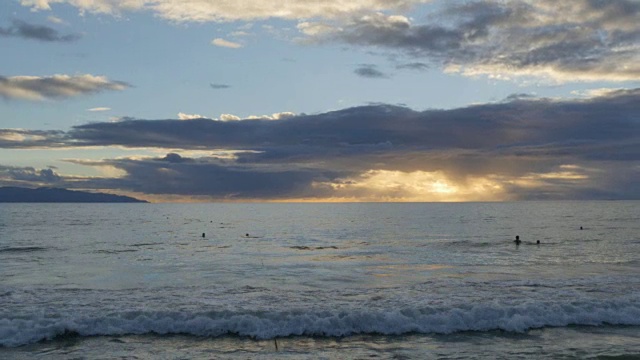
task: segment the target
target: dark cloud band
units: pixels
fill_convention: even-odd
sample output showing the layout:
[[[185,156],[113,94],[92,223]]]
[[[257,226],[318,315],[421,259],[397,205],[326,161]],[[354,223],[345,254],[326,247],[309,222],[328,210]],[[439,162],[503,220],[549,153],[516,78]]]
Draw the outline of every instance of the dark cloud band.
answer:
[[[30,24],[20,20],[13,20],[11,26],[5,28],[0,26],[0,36],[5,37],[15,37],[46,42],[73,42],[79,40],[82,36],[79,34],[72,34],[62,35],[56,30],[50,27],[46,26]]]
[[[190,157],[174,153],[155,158],[110,159],[98,162],[77,161],[82,165],[115,167],[127,175],[119,178],[77,179],[69,182],[70,186],[101,189],[116,189],[154,194],[202,195],[220,199],[265,199],[324,198],[334,196],[361,196],[365,185],[385,183],[385,176],[411,177],[409,182],[444,181],[460,189],[472,189],[484,186],[490,191],[499,191],[509,199],[619,198],[640,198],[640,187],[635,181],[640,173],[640,89],[611,91],[596,98],[566,100],[540,99],[517,95],[502,102],[445,110],[417,111],[403,107],[381,104],[351,108],[314,115],[300,115],[277,120],[248,119],[230,122],[201,119],[188,121],[172,120],[128,120],[111,123],[94,123],[77,126],[67,132],[37,132],[9,129],[0,131],[0,145],[6,148],[78,146],[120,146],[132,148],[156,148],[210,151],[210,156]],[[223,149],[239,151],[232,157],[219,157],[214,151]],[[392,184],[393,193],[405,194]],[[33,176],[45,176],[33,170]]]

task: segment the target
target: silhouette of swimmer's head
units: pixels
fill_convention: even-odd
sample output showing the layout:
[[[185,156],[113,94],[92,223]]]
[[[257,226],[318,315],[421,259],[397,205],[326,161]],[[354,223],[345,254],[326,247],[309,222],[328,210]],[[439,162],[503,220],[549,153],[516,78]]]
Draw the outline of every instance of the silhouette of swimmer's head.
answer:
[[[536,244],[540,244],[540,240],[538,240],[537,239]]]
[[[515,240],[514,241],[517,245],[521,243],[521,241],[519,237],[520,236],[516,236]]]

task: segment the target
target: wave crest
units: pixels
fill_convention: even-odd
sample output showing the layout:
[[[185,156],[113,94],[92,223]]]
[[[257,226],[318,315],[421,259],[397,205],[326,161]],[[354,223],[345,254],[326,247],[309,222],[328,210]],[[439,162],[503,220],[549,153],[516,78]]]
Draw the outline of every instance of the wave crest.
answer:
[[[421,308],[367,311],[363,310],[305,312],[301,311],[266,312],[204,312],[200,313],[180,312],[136,311],[114,313],[98,316],[42,316],[30,318],[0,318],[0,346],[12,347],[55,338],[60,335],[72,333],[81,336],[144,334],[188,334],[198,336],[215,337],[227,335],[236,335],[259,339],[293,336],[309,336],[340,337],[359,334],[372,334],[395,335],[410,333],[431,333],[446,334],[463,331],[482,331],[501,330],[509,332],[524,332],[530,329],[546,327],[559,327],[571,325],[640,325],[640,304],[636,301],[620,301],[598,302],[590,302],[529,304],[512,306],[496,304],[482,305],[471,305],[453,308],[425,307]]]

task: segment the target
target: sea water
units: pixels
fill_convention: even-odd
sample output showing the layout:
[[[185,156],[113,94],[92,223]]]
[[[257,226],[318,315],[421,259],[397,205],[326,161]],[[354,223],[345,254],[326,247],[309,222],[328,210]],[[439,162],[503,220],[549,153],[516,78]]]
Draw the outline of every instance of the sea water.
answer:
[[[136,358],[143,359],[256,358],[272,359],[419,358],[622,358],[640,356],[640,202],[634,201],[570,202],[354,204],[0,204],[0,359]],[[519,246],[513,243],[516,235],[523,241]]]

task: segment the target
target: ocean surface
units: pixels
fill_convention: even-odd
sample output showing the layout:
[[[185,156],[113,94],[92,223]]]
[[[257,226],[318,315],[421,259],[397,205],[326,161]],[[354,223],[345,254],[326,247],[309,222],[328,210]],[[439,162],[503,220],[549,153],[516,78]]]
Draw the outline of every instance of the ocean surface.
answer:
[[[452,359],[483,358],[623,359],[640,357],[640,201],[582,202],[361,204],[0,204],[0,359],[422,359],[429,358]],[[517,234],[524,241],[517,247],[513,241]]]

